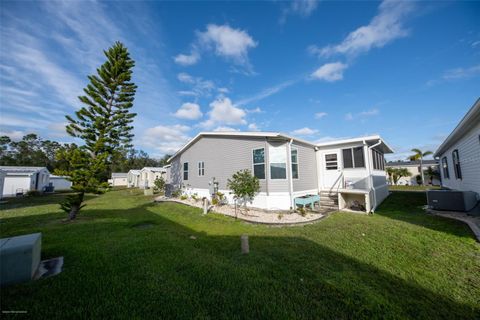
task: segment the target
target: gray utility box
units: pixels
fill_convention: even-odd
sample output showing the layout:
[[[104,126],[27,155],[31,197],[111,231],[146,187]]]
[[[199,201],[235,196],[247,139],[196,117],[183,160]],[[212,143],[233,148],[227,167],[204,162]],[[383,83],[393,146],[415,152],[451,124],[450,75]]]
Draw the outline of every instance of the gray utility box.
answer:
[[[34,233],[36,234],[31,234],[8,238],[0,239],[0,285],[4,285],[28,281],[32,279],[37,271],[40,263],[41,255],[41,233]]]
[[[437,190],[428,190],[427,193],[427,200],[429,207],[435,210],[458,211],[469,211],[475,207],[478,201],[478,197],[477,193],[470,191]]]

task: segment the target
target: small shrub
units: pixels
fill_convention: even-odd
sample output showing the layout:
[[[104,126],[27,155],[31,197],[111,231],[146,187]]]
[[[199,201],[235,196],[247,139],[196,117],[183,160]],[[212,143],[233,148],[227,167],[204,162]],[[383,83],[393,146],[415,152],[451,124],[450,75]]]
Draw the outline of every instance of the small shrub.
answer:
[[[164,181],[163,177],[157,177],[154,182],[154,191],[159,192],[164,192],[165,186],[165,179]]]
[[[181,200],[184,200],[188,199],[188,196],[184,194],[183,193],[180,197]]]
[[[198,195],[199,194],[195,193],[191,195],[191,198],[195,201],[197,202],[199,199]]]
[[[279,221],[280,220],[283,218],[284,214],[283,213],[279,213],[277,217]]]
[[[299,207],[297,210],[299,214],[303,217],[307,216],[306,215],[306,211],[304,207]]]
[[[213,206],[214,204],[215,206],[219,204],[219,201],[217,197],[213,197],[211,202]]]
[[[179,189],[177,189],[172,192],[172,197],[177,198],[179,198],[181,195],[181,190]]]

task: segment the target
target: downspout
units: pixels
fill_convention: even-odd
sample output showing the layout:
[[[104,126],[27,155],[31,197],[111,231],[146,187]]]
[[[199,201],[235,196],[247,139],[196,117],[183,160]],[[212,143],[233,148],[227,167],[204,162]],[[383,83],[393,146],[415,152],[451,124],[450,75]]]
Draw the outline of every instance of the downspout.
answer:
[[[293,188],[293,177],[291,159],[291,146],[293,142],[293,138],[292,140],[291,138],[288,144],[287,163],[289,168],[288,173],[289,171],[289,177],[288,175],[289,181],[289,188],[290,198],[291,208],[294,209]]]
[[[374,203],[371,209],[371,212],[374,213],[376,208],[376,198],[375,189],[373,186],[372,166],[372,162],[371,151],[374,147],[379,146],[382,142],[379,138],[379,141],[375,144],[369,147],[368,148],[368,156],[369,162],[368,160],[369,177],[370,191],[374,190],[373,191],[373,197]]]
[[[264,152],[265,170],[265,186],[267,198],[269,195],[269,184],[268,182],[270,178],[269,175],[269,165],[268,150],[268,146],[267,139],[265,136],[264,148]]]

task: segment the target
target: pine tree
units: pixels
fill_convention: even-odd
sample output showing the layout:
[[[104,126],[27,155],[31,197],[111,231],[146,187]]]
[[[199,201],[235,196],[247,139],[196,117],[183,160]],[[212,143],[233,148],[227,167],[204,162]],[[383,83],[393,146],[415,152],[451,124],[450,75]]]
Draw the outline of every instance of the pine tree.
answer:
[[[132,72],[135,62],[131,59],[127,49],[122,43],[117,42],[104,53],[108,60],[97,70],[98,75],[89,76],[90,83],[84,90],[86,95],[78,97],[85,106],[75,113],[76,119],[70,116],[66,116],[69,123],[66,128],[67,132],[72,136],[82,139],[86,147],[95,157],[101,154],[107,154],[109,161],[114,150],[118,148],[131,148],[131,142],[133,137],[131,124],[136,114],[129,111],[132,106],[137,86],[131,80]]]
[[[70,176],[72,187],[77,193],[68,197],[65,202],[61,204],[61,208],[68,213],[70,221],[75,219],[77,214],[83,206],[85,192],[102,193],[107,186],[106,182],[108,169],[116,150],[132,148],[131,142],[133,137],[131,124],[136,114],[130,112],[137,87],[131,80],[134,62],[130,57],[127,49],[121,42],[117,42],[104,53],[107,60],[97,71],[97,75],[88,76],[90,82],[84,90],[86,95],[78,97],[84,106],[75,113],[76,117],[66,116],[69,123],[66,127],[67,133],[83,140],[84,145],[79,148],[72,148],[58,154],[58,158],[68,163],[67,168],[61,173]]]

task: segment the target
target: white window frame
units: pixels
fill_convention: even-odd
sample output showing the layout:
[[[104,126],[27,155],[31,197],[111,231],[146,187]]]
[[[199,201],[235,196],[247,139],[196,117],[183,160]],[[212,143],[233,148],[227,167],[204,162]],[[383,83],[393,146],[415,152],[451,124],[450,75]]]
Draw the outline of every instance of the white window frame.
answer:
[[[291,169],[292,179],[294,180],[298,180],[299,178],[299,155],[298,148],[291,148],[290,153],[290,161]],[[297,166],[297,176],[295,179],[293,176],[293,164],[296,164]],[[296,162],[293,162],[292,155],[293,151],[297,152],[296,153]]]
[[[200,177],[205,176],[205,165],[204,161],[199,161],[197,166],[198,170],[198,176]]]
[[[269,152],[268,156],[269,176],[269,180],[283,181],[288,180],[288,161],[287,146],[288,145],[284,144],[283,145],[276,147],[270,145],[268,148],[268,152]],[[284,148],[285,152],[285,178],[276,178],[272,179],[272,173],[271,169],[272,169],[271,165],[272,163],[276,163],[280,164],[280,162],[271,162],[270,151],[271,148],[275,149],[276,148]]]
[[[252,175],[255,176],[255,172],[254,167],[256,165],[264,165],[264,178],[262,179],[257,177],[257,179],[262,180],[266,180],[267,178],[267,171],[266,164],[267,166],[266,160],[266,156],[265,147],[261,147],[259,148],[255,148],[251,149],[252,163]],[[264,150],[264,156],[263,163],[254,163],[254,151],[259,150],[262,149]]]
[[[323,155],[324,159],[323,159],[325,164],[324,169],[326,171],[335,171],[339,169],[339,156],[337,152],[331,151],[333,152],[325,153]],[[328,160],[327,162],[326,156],[336,155],[336,168],[334,169],[328,169],[329,165],[329,163],[333,162],[333,160]]]

